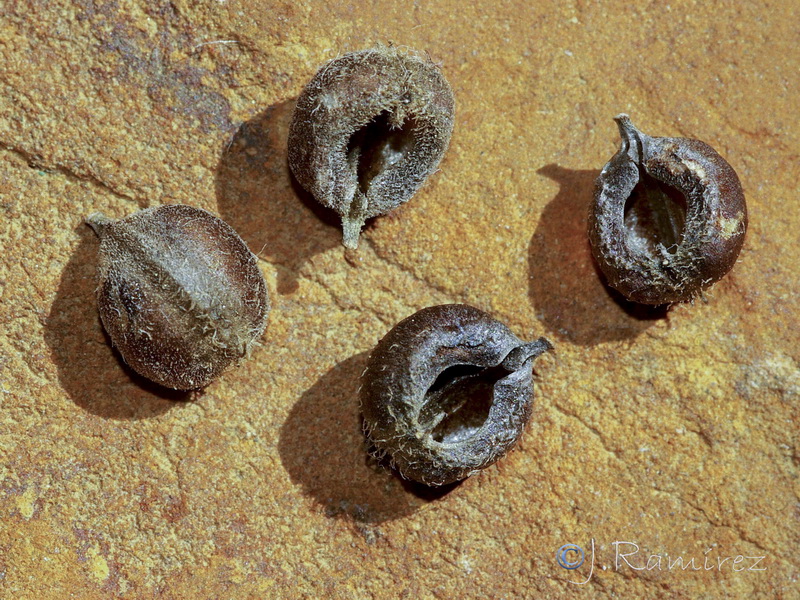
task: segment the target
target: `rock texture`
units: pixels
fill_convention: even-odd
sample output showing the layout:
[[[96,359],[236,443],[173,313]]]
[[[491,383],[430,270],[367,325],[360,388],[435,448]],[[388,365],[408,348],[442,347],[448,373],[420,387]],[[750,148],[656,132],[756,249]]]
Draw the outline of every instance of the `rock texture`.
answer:
[[[419,3],[173,2],[43,2],[12,0],[3,3],[0,25],[0,538],[0,596],[12,598],[295,598],[576,598],[797,598],[800,581],[800,334],[798,330],[800,271],[798,180],[800,172],[798,5],[788,0],[764,8],[683,1],[663,5],[610,2]],[[172,395],[130,373],[109,346],[93,304],[97,241],[82,219],[96,210],[117,218],[143,207],[177,201],[210,210],[232,224],[258,256],[274,302],[268,328],[250,360],[197,394]],[[501,462],[458,486],[434,493],[408,484],[369,461],[363,447],[356,393],[368,352],[392,325],[422,307],[447,302],[466,302],[494,314],[522,338],[547,335],[558,349],[538,362],[533,420],[517,448]],[[389,41],[431,53],[454,88],[457,104],[454,136],[440,169],[406,206],[367,225],[356,252],[342,249],[337,219],[318,208],[288,176],[286,141],[294,100],[321,63],[341,53]],[[584,227],[594,179],[618,143],[612,117],[623,111],[656,135],[700,138],[714,146],[738,172],[747,198],[751,226],[738,265],[701,301],[666,312],[630,306],[605,288],[591,260]],[[558,566],[555,552],[566,542],[584,547],[587,563],[572,572]],[[639,544],[636,554],[615,564],[618,540]],[[712,569],[667,568],[678,557]]]

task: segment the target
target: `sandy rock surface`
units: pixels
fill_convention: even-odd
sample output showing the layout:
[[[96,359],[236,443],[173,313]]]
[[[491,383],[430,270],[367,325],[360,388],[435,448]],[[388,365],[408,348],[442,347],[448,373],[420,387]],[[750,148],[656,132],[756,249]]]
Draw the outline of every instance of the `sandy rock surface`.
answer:
[[[389,3],[311,2],[49,2],[6,0],[0,8],[0,491],[0,596],[10,598],[479,598],[800,598],[800,334],[799,164],[800,8],[791,0],[760,6],[680,1],[646,6],[629,2]],[[367,459],[360,430],[357,388],[369,351],[392,325],[426,305],[463,301],[494,314],[524,339],[547,335],[557,351],[536,361],[535,414],[521,442],[503,461],[452,489],[437,493],[410,485]],[[151,385],[126,368],[103,333],[94,304],[97,240],[82,219],[98,209],[115,218],[161,203],[185,203],[212,211],[234,227],[258,256],[274,304],[266,334],[250,359],[200,392],[182,396]],[[428,51],[453,86],[457,104],[454,136],[440,169],[407,205],[367,226],[358,251],[344,251],[337,222],[290,180],[286,161],[286,139],[295,99],[322,62],[381,41]],[[627,305],[604,287],[591,260],[584,227],[594,180],[619,143],[612,117],[624,111],[650,135],[695,137],[711,144],[736,168],[744,187],[752,224],[739,263],[702,301],[660,312]],[[568,542],[584,547],[587,562],[573,572],[557,565],[555,551]]]

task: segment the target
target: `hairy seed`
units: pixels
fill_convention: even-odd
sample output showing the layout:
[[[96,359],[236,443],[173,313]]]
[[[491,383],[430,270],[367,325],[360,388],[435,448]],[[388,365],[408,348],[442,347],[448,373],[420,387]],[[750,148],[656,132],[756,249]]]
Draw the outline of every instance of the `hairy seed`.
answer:
[[[362,378],[361,401],[365,433],[379,455],[387,455],[403,476],[431,486],[440,486],[466,478],[500,459],[518,440],[531,414],[533,393],[532,366],[534,359],[553,347],[544,337],[530,343],[522,342],[504,325],[486,313],[467,305],[454,304],[426,308],[402,321],[387,333],[372,352]]]
[[[709,145],[695,139],[650,137],[635,128],[626,114],[615,117],[623,140],[620,149],[603,169],[597,181],[595,196],[589,215],[589,236],[594,256],[610,285],[632,301],[654,305],[688,301],[723,277],[734,265],[744,242],[747,225],[747,210],[741,184],[733,168]]]
[[[140,374],[166,387],[181,390],[197,389],[206,385],[228,367],[246,356],[265,328],[269,307],[266,285],[253,254],[230,226],[207,211],[184,205],[167,205],[141,211],[116,222],[97,212],[86,220],[100,238],[97,299],[101,320],[113,343],[127,364]]]
[[[298,100],[290,130],[288,143],[289,165],[298,182],[322,204],[338,213],[342,221],[344,246],[355,248],[363,225],[368,218],[386,214],[411,198],[430,174],[434,173],[448,146],[453,127],[454,99],[449,85],[440,71],[430,60],[411,51],[388,47],[375,48],[347,54],[325,64],[304,89]]]

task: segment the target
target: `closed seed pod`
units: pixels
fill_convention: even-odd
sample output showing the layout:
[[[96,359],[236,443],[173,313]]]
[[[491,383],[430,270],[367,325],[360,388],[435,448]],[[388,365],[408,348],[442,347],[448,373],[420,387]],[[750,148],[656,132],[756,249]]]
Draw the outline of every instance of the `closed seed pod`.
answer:
[[[323,205],[337,212],[342,221],[344,246],[354,249],[366,219],[387,213],[410,199],[429,175],[435,171],[448,146],[453,127],[454,99],[450,86],[439,69],[431,61],[410,50],[379,46],[375,48],[346,54],[325,64],[307,85],[298,99],[290,129],[288,143],[289,165],[297,181]]]
[[[378,455],[388,455],[402,476],[430,486],[440,486],[466,478],[500,459],[517,441],[531,414],[533,393],[532,366],[534,359],[553,347],[544,337],[530,343],[521,342],[507,327],[484,312],[462,303],[425,308],[397,324],[377,345],[371,354],[363,374],[360,396],[365,434]]]
[[[168,388],[187,390],[204,387],[223,371],[246,355],[265,328],[269,307],[266,285],[254,255],[230,226],[207,211],[184,205],[168,205],[143,210],[116,222],[97,212],[86,220],[100,238],[97,298],[101,320],[112,342],[128,365],[141,375]]]
[[[734,265],[744,242],[747,225],[747,211],[742,186],[733,168],[709,145],[696,139],[651,137],[638,130],[623,113],[615,118],[622,137],[621,148],[603,169],[597,181],[594,201],[589,214],[589,236],[594,257],[610,285],[631,301],[654,305],[688,301],[724,276]]]

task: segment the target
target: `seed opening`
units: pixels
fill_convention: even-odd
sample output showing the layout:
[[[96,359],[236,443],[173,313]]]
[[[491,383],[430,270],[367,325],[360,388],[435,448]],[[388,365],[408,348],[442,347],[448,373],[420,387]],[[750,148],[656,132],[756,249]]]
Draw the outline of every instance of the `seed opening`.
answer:
[[[502,378],[508,375],[508,371],[501,367],[482,368],[472,365],[456,365],[444,370],[425,394],[426,400],[420,414],[420,421],[423,425],[428,424],[433,439],[440,443],[457,443],[465,441],[475,435],[487,421],[494,397],[494,385]]]
[[[383,111],[369,123],[358,130],[350,137],[347,148],[347,158],[349,163],[355,167],[360,191],[366,196],[374,179],[382,172],[400,162],[413,148],[415,141],[413,133],[415,125],[414,119],[407,119],[400,128],[392,125],[390,111]]]
[[[670,253],[676,253],[683,239],[687,210],[687,198],[680,190],[653,177],[640,168],[639,180],[624,206],[624,221],[629,243],[637,253],[653,256],[659,254],[658,248],[661,244]]]

